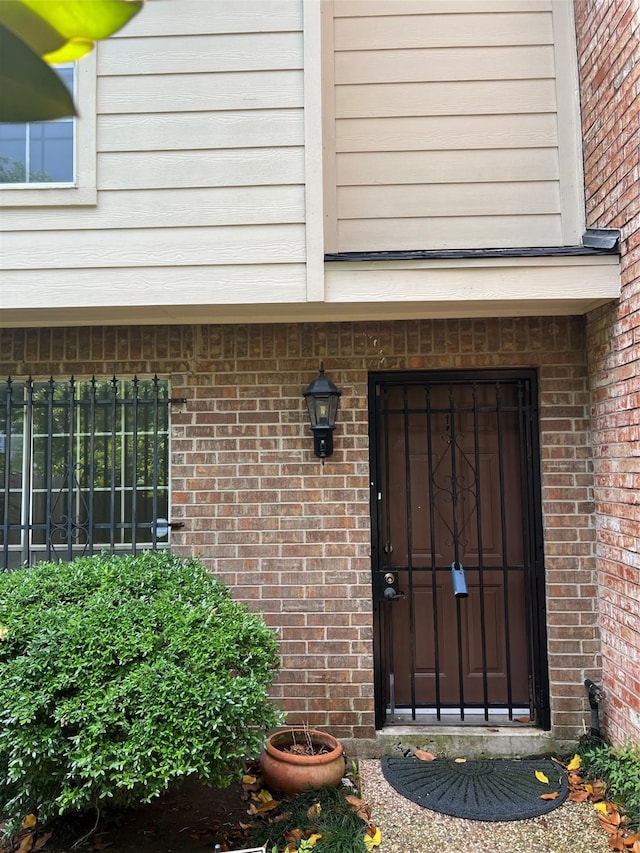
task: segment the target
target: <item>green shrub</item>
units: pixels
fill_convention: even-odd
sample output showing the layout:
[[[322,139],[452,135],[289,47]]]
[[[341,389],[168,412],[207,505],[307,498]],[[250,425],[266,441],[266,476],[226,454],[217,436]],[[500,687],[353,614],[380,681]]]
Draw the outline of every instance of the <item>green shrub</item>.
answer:
[[[615,802],[625,814],[629,825],[636,831],[640,829],[640,745],[628,745],[614,748],[599,738],[588,738],[579,746],[579,752],[582,758],[581,774],[590,779],[599,779],[606,782],[607,798]]]
[[[367,849],[364,839],[368,824],[346,801],[344,790],[336,788],[321,788],[281,800],[277,815],[270,811],[263,825],[256,828],[252,834],[250,843],[260,846],[266,844],[266,850],[273,853],[289,850],[291,839],[300,839],[296,842],[298,851],[312,850],[316,853],[365,853]],[[315,843],[311,843],[310,836],[319,835]]]
[[[176,781],[192,773],[213,787],[224,787],[240,774],[243,759],[258,754],[266,732],[280,722],[280,716],[266,694],[279,662],[275,637],[260,618],[232,599],[226,587],[209,575],[201,564],[160,552],[137,555],[81,558],[68,563],[42,563],[33,568],[0,574],[0,812],[15,821],[34,811],[42,822],[58,814],[111,804],[123,806],[155,797]]]

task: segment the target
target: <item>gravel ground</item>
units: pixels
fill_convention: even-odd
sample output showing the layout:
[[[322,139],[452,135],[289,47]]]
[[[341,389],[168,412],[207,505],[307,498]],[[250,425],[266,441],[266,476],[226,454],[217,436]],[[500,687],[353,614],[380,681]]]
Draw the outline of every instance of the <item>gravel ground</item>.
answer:
[[[520,821],[496,822],[482,822],[455,818],[428,810],[406,799],[386,782],[378,760],[360,760],[359,765],[363,798],[371,806],[373,822],[381,828],[382,844],[378,849],[379,853],[611,853],[606,834],[600,828],[592,805],[567,803],[541,817]]]

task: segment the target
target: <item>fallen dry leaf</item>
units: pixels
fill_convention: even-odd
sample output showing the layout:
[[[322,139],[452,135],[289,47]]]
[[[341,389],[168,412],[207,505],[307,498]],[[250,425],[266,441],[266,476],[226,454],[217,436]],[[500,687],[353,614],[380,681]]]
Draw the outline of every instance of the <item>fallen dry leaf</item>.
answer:
[[[21,829],[30,829],[36,826],[37,820],[36,816],[33,814],[28,814],[23,820],[21,824]]]
[[[289,844],[296,843],[302,839],[304,834],[300,828],[295,828],[284,834],[285,841]]]
[[[559,792],[555,791],[556,792],[551,792],[540,795],[539,799],[540,798],[544,800],[554,800],[559,797]]]
[[[606,786],[604,782],[600,780],[585,785],[585,787],[589,793],[593,802],[599,802],[605,798]]]
[[[430,752],[424,750],[416,749],[415,756],[419,759],[423,761],[427,761],[429,762],[435,760],[436,756]]]
[[[258,800],[264,803],[272,801],[274,799],[271,793],[266,789],[262,789],[254,795],[254,799]]]
[[[616,835],[620,834],[619,829],[606,821],[600,819],[600,824],[602,829],[610,835]]]
[[[589,799],[589,794],[586,790],[582,789],[583,790],[577,790],[571,791],[568,798],[570,802],[579,803],[584,802]]]
[[[613,810],[609,811],[606,815],[602,815],[602,819],[606,819],[608,822],[614,826],[619,826],[621,822],[621,816],[619,812],[614,808]]]
[[[371,817],[371,810],[369,805],[363,800],[352,795],[347,795],[345,799],[350,808],[366,823],[368,823]]]
[[[573,771],[578,770],[581,766],[581,757],[576,753],[569,763],[567,764],[566,769],[569,771]]]
[[[245,774],[242,778],[242,785],[244,790],[248,792],[255,792],[261,789],[262,785],[262,781],[261,778],[252,774]]]
[[[39,851],[43,849],[51,837],[52,832],[48,832],[39,836],[35,843],[33,847],[33,851]]]
[[[536,779],[542,783],[547,784],[549,784],[549,780],[547,776],[541,771],[536,769],[535,774]]]
[[[275,824],[285,821],[289,820],[291,817],[291,812],[285,812],[280,814],[279,814],[270,819],[270,823]]]
[[[640,844],[640,832],[632,834],[625,839],[625,846],[632,847],[636,843]]]
[[[525,723],[529,723],[530,721],[530,717],[528,716],[519,716],[521,717],[516,717],[515,720],[516,722]]]
[[[609,846],[612,850],[617,851],[624,851],[625,849],[624,840],[621,834],[619,833],[615,836],[611,836],[609,839]]]
[[[34,839],[33,833],[23,837],[18,848],[17,849],[16,853],[30,853],[33,847]]]
[[[250,803],[247,812],[250,816],[262,815],[278,807],[280,803],[277,801],[272,799],[265,801],[261,801],[258,806],[254,803]]]
[[[465,758],[460,757],[455,759],[455,763],[466,763],[467,759]]]
[[[381,830],[377,827],[369,826],[366,830],[363,839],[367,851],[372,851],[374,847],[378,847],[381,842]]]
[[[312,822],[319,816],[322,810],[320,803],[314,803],[308,808],[307,813],[307,818]]]

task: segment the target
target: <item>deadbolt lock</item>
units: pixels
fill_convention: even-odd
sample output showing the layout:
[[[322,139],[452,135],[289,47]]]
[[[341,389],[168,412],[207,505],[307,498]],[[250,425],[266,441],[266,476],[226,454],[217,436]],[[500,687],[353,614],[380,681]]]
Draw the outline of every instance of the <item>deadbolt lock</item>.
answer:
[[[395,576],[391,573],[386,573],[384,577],[384,579],[387,585],[393,585],[395,581]]]

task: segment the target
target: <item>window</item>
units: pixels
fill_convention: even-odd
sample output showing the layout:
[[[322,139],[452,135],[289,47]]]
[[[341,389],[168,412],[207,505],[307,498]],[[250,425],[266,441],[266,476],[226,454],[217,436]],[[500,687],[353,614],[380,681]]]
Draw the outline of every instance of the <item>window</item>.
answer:
[[[95,50],[77,63],[58,67],[57,71],[67,85],[74,93],[74,100],[79,113],[78,117],[45,122],[34,122],[26,124],[0,124],[0,207],[24,206],[93,205],[97,202],[96,181],[96,60]]]
[[[45,559],[66,559],[107,550],[132,553],[142,549],[164,547],[168,544],[169,476],[169,407],[168,382],[156,378],[145,380],[32,381],[20,384],[9,381],[0,388],[0,566],[11,568]]]
[[[74,134],[75,120],[71,117],[52,121],[15,124],[0,124],[0,184],[53,183],[59,184],[73,183],[75,174],[74,163]],[[74,64],[57,67],[57,72],[69,90],[74,93]]]

